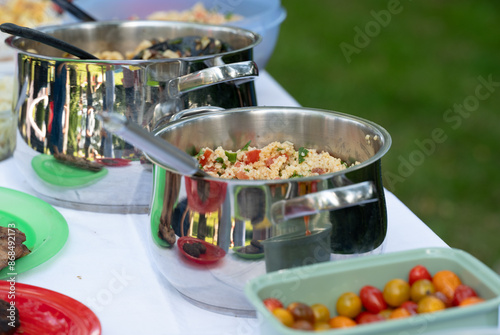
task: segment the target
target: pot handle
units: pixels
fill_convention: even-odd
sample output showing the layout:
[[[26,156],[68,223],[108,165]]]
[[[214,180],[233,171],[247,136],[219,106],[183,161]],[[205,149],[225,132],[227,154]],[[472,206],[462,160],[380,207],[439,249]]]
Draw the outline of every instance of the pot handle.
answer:
[[[308,194],[303,196],[290,199],[277,201],[271,205],[271,220],[273,224],[278,224],[291,219],[316,214],[323,211],[330,211],[343,208],[370,203],[378,201],[376,188],[372,180],[350,185]]]
[[[220,83],[239,80],[243,82],[254,79],[259,73],[256,63],[252,61],[243,61],[224,65],[211,67],[172,79],[168,82],[167,89],[168,95],[171,97],[175,97],[180,94],[198,89],[204,87]]]

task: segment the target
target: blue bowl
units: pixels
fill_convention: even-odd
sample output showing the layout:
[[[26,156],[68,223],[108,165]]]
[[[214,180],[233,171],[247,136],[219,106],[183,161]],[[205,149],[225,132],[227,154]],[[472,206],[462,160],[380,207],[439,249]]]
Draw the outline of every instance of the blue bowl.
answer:
[[[264,69],[273,53],[278,39],[280,26],[287,16],[286,11],[281,5],[281,0],[175,0],[146,0],[142,1],[126,0],[76,0],[74,3],[87,12],[96,19],[100,21],[117,19],[122,20],[128,19],[133,17],[143,19],[155,12],[173,10],[180,11],[190,9],[197,3],[201,2],[208,9],[214,9],[224,14],[235,14],[243,16],[243,20],[233,21],[226,24],[227,25],[248,29],[262,36],[262,42],[254,48],[254,60],[260,69]],[[75,18],[65,15],[65,22],[76,22]]]

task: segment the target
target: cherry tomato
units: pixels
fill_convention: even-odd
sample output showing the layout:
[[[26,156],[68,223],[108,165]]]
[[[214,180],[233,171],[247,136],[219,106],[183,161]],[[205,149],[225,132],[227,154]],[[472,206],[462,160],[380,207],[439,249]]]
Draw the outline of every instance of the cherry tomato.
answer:
[[[244,161],[246,165],[247,164],[253,163],[258,161],[260,156],[260,151],[262,150],[256,149],[254,150],[249,151],[246,153],[246,157]]]
[[[385,319],[389,319],[389,317],[393,310],[392,308],[388,308],[383,310],[376,314],[383,316]]]
[[[356,325],[356,322],[350,318],[349,318],[345,316],[335,316],[329,320],[329,326],[332,328],[345,328],[352,327]]]
[[[459,278],[454,272],[447,270],[443,270],[438,272],[433,276],[432,281],[436,290],[442,292],[449,299],[452,301],[455,289],[462,283]]]
[[[422,313],[431,313],[440,310],[445,309],[446,307],[442,300],[436,297],[431,295],[432,296],[427,296],[422,299],[418,302],[418,307],[417,311],[419,314]]]
[[[291,328],[301,330],[306,330],[310,331],[314,330],[313,324],[308,321],[304,320],[298,320],[296,321],[295,321],[291,327]]]
[[[402,307],[398,307],[392,311],[389,317],[389,319],[393,319],[402,318],[408,317],[412,315],[407,309]]]
[[[327,306],[318,303],[311,305],[315,319],[315,322],[328,322],[330,318],[330,312]]]
[[[362,306],[361,300],[355,293],[351,292],[346,292],[339,297],[336,304],[337,313],[340,315],[345,316],[350,318],[354,318],[361,312]]]
[[[313,326],[314,330],[316,331],[320,331],[327,330],[331,329],[330,324],[327,322],[315,322]]]
[[[461,302],[467,298],[472,297],[477,297],[477,294],[474,289],[473,289],[469,286],[464,284],[460,284],[455,290],[454,295],[452,302],[453,307],[454,306],[458,306]]]
[[[433,295],[443,301],[443,302],[447,308],[452,306],[452,300],[448,298],[445,294],[439,291],[436,291]]]
[[[312,309],[309,305],[299,302],[294,302],[287,306],[287,310],[291,313],[295,320],[305,320],[312,324],[314,323],[314,314]]]
[[[288,327],[292,326],[294,322],[294,318],[292,314],[287,309],[278,307],[273,310],[272,313],[281,323]]]
[[[203,167],[208,161],[208,160],[213,152],[212,150],[208,149],[206,149],[203,154],[199,157],[199,164]]]
[[[416,281],[415,281],[411,287],[410,292],[411,300],[418,303],[419,300],[426,296],[431,295],[435,293],[435,289],[434,286],[430,280],[426,279],[420,279]]]
[[[373,313],[378,313],[387,308],[387,304],[384,299],[382,292],[378,288],[368,285],[361,288],[359,296],[363,305],[365,309]]]
[[[459,307],[467,306],[470,305],[482,302],[485,300],[479,297],[475,297],[473,296],[465,299],[459,304]]]
[[[412,315],[417,314],[417,311],[418,305],[416,302],[412,301],[406,301],[399,307],[407,309]]]
[[[384,299],[387,303],[389,305],[393,307],[399,307],[401,304],[410,299],[410,288],[409,284],[405,280],[399,279],[393,279],[386,283],[383,291],[383,295]]]
[[[382,315],[378,314],[370,313],[372,312],[363,311],[357,316],[355,320],[357,324],[362,324],[375,322],[384,321],[385,319]]]
[[[411,285],[418,280],[423,279],[433,280],[432,279],[432,277],[427,269],[427,268],[422,265],[416,265],[416,266],[412,268],[409,272],[408,279],[408,283]]]
[[[281,307],[282,309],[283,305],[279,299],[273,298],[267,298],[263,300],[263,304],[264,304],[266,308],[272,312],[275,308]]]

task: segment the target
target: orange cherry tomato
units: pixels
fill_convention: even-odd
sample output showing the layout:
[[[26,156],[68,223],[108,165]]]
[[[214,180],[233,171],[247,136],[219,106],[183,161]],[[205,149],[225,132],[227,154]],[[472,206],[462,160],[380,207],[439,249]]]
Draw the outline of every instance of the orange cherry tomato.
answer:
[[[433,276],[432,281],[436,290],[442,292],[448,299],[452,300],[453,298],[455,289],[461,284],[461,280],[454,272],[447,270],[443,270],[438,272]]]
[[[346,328],[356,326],[356,322],[350,318],[349,318],[345,316],[335,316],[329,320],[329,324],[331,328]]]
[[[287,309],[278,307],[273,310],[272,313],[281,323],[288,327],[291,327],[295,321],[291,313]]]
[[[479,303],[485,301],[485,299],[478,297],[471,296],[461,301],[461,303],[457,306],[462,307]]]
[[[446,307],[443,301],[436,297],[431,295],[432,296],[427,296],[423,298],[418,302],[418,306],[417,311],[419,314],[422,313],[430,313],[445,309]]]
[[[391,313],[388,319],[392,319],[403,318],[408,317],[412,315],[408,310],[402,307],[401,307],[394,309]]]
[[[419,301],[426,296],[431,295],[435,293],[435,289],[434,286],[430,280],[426,279],[422,279],[415,281],[411,287],[410,292],[411,300],[418,303],[418,301]]]
[[[362,304],[361,300],[358,295],[352,292],[346,292],[339,297],[336,304],[337,313],[342,316],[345,316],[350,318],[354,318],[360,313],[362,308]]]
[[[328,322],[330,318],[330,312],[327,306],[323,304],[318,303],[311,305],[315,319],[315,322]]]
[[[387,303],[389,305],[393,307],[399,307],[401,304],[410,299],[410,288],[409,284],[405,280],[397,278],[398,279],[393,279],[386,283],[383,291],[383,295],[384,299]]]

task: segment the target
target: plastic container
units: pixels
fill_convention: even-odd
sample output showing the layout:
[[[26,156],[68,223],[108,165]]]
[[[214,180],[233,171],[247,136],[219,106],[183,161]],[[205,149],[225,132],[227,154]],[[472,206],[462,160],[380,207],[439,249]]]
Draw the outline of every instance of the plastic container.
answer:
[[[300,301],[307,304],[324,303],[334,314],[336,301],[341,294],[349,291],[358,292],[365,285],[371,285],[382,289],[386,282],[394,278],[406,278],[410,269],[418,264],[425,265],[432,274],[445,269],[453,271],[461,278],[462,282],[474,288],[479,296],[487,300],[481,303],[462,308],[451,308],[438,312],[413,316],[408,318],[361,325],[352,328],[327,330],[321,333],[334,335],[361,334],[379,335],[419,334],[438,331],[463,330],[468,328],[499,327],[500,277],[493,271],[471,255],[461,250],[445,248],[428,248],[359,258],[318,264],[270,273],[255,278],[248,282],[245,288],[246,296],[255,307],[260,320],[261,334],[311,334],[285,327],[263,305],[262,300],[269,297],[279,298],[285,305],[295,301]]]
[[[252,31],[262,36],[262,42],[254,48],[254,59],[258,65],[259,69],[264,69],[274,50],[279,34],[280,25],[286,17],[286,11],[281,5],[281,0],[233,0],[229,1],[221,0],[178,0],[165,2],[161,0],[148,0],[142,1],[120,0],[109,0],[105,1],[97,0],[76,0],[75,3],[91,15],[97,20],[128,19],[132,17],[143,19],[155,12],[172,10],[181,11],[190,9],[197,3],[202,3],[206,9],[214,9],[224,14],[237,14],[243,16],[242,20],[234,21],[226,24],[229,25],[244,28]],[[75,19],[68,16],[65,21],[75,21]]]
[[[0,73],[0,161],[10,157],[15,149],[16,145],[16,127],[14,114],[12,110],[12,83],[13,79],[11,75],[3,74]]]

